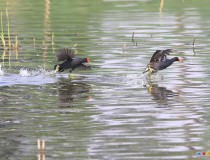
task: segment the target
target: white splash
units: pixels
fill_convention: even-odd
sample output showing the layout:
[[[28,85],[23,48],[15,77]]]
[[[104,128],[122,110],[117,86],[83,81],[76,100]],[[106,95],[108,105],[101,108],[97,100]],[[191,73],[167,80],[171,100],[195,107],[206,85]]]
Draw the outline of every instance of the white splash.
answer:
[[[20,69],[19,75],[23,77],[26,77],[31,76],[30,70],[29,72],[27,69]]]
[[[37,71],[39,75],[46,76],[50,76],[54,75],[54,72],[56,71],[47,71],[43,68],[41,68]]]
[[[2,69],[2,65],[0,63],[0,76],[3,76],[4,75],[4,71]]]
[[[53,76],[54,71],[48,71],[43,68],[40,68],[36,70],[34,70],[22,69],[24,68],[20,69],[19,75],[23,77],[38,76],[45,76],[43,77],[48,76]]]
[[[137,74],[130,74],[126,75],[126,77],[124,79],[124,83],[128,85],[137,85],[142,83],[142,77]]]

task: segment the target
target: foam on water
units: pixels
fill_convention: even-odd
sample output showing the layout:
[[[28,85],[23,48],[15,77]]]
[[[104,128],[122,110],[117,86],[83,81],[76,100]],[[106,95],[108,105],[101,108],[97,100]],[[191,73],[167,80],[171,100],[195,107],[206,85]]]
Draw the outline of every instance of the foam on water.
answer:
[[[45,76],[54,76],[54,74],[55,76],[54,71],[48,71],[43,68],[41,68],[37,70],[30,70],[22,68],[21,68],[19,72],[19,75],[23,77],[40,76],[38,75]]]
[[[3,71],[0,67],[0,86],[8,85],[21,84],[38,85],[50,83],[54,83],[56,81],[54,71],[48,71],[42,68],[40,68],[36,70],[31,70],[23,68],[22,67],[19,71],[19,74],[14,74]]]
[[[20,69],[19,75],[25,77],[31,76],[31,73],[26,69]]]
[[[127,74],[124,79],[124,84],[131,85],[131,86],[136,85],[142,84],[142,77],[138,74]]]
[[[4,71],[2,69],[2,65],[0,63],[0,76],[3,76],[4,75]]]
[[[160,74],[155,74],[151,76],[150,76],[147,74],[144,75],[140,74],[127,74],[124,79],[124,83],[128,85],[137,85],[141,84],[143,86],[148,84],[157,82],[161,81],[162,77]]]

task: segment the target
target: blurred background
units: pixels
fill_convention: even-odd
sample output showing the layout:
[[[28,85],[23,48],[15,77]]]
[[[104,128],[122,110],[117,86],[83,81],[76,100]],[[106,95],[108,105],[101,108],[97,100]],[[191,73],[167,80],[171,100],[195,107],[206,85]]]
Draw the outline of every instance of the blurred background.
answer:
[[[47,0],[20,0],[16,1],[8,0],[1,0],[0,7],[1,14],[0,47],[0,154],[1,160],[8,159],[40,159],[40,154],[37,148],[37,139],[46,140],[46,151],[41,155],[47,159],[143,159],[190,159],[199,157],[197,152],[206,152],[210,150],[209,135],[210,118],[209,114],[210,106],[210,69],[209,65],[210,57],[210,23],[209,16],[210,4],[209,0],[128,0],[73,0],[69,1]],[[77,51],[77,56],[91,58],[93,69],[88,71],[75,70],[73,74],[66,72],[59,74],[53,75],[53,66],[58,63],[55,58],[56,52],[59,48],[72,48]],[[183,63],[175,63],[164,71],[159,72],[151,77],[142,74],[154,52],[159,49],[170,49],[175,50],[168,58],[176,56],[182,57]]]

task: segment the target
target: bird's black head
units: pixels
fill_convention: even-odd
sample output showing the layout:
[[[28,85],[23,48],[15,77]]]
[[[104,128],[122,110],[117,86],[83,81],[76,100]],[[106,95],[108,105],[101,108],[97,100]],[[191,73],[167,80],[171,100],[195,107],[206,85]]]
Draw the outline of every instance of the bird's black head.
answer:
[[[56,64],[54,67],[55,72],[63,72],[64,71],[59,64]]]
[[[174,57],[174,60],[177,61],[182,62],[181,58],[179,57]]]

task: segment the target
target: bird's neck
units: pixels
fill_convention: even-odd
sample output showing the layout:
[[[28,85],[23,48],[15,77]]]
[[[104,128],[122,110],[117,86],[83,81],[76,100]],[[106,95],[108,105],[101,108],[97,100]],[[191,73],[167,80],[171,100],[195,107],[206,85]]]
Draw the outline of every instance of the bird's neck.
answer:
[[[178,61],[177,57],[172,57],[174,58],[170,59],[172,62]]]

